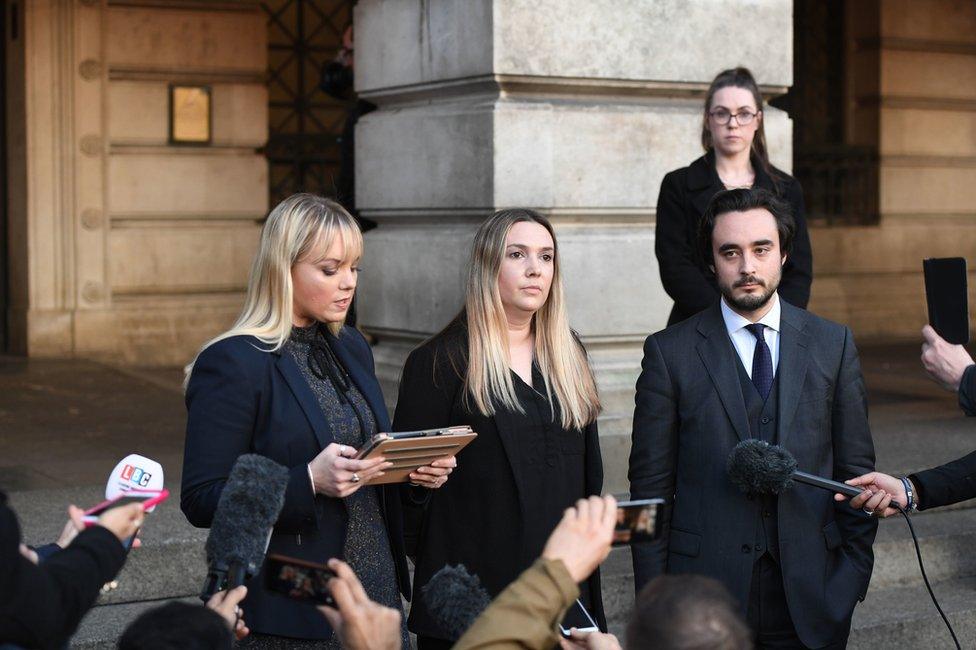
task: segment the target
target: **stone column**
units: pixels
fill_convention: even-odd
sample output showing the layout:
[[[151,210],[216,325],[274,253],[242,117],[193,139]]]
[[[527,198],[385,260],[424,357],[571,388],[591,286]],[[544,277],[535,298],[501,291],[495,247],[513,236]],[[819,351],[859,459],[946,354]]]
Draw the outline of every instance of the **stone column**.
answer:
[[[496,208],[529,206],[547,215],[557,227],[572,325],[588,346],[606,408],[600,424],[609,491],[625,491],[634,385],[640,367],[643,338],[664,326],[672,303],[662,289],[653,248],[656,199],[663,174],[700,156],[701,99],[710,80],[719,70],[739,64],[750,66],[767,91],[782,92],[792,81],[792,3],[788,0],[759,0],[746,3],[723,0],[401,0],[361,0],[356,10],[357,91],[380,108],[360,121],[357,133],[357,205],[380,226],[368,235],[361,295],[362,323],[377,336],[376,359],[391,404],[403,359],[411,348],[446,324],[461,306],[463,281],[471,238],[478,224]],[[786,115],[767,106],[766,126],[775,165],[789,168],[791,127]]]

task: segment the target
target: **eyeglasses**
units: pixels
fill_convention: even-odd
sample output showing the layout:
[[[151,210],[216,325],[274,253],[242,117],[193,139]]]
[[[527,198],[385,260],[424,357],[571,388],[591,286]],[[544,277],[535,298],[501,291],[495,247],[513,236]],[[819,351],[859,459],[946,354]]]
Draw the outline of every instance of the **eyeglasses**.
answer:
[[[732,118],[736,119],[738,125],[743,126],[749,125],[754,119],[758,113],[753,112],[746,110],[733,114],[728,110],[724,108],[719,108],[708,113],[711,119],[720,125],[729,125]]]

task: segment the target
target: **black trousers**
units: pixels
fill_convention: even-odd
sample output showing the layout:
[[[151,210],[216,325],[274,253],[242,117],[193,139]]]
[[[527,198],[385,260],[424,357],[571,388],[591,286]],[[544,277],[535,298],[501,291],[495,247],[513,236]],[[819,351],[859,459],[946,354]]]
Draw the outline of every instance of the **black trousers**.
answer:
[[[782,574],[778,564],[769,553],[764,553],[754,564],[747,613],[747,623],[753,632],[755,640],[755,650],[803,649],[807,648],[798,637],[788,608]],[[847,647],[846,637],[843,641],[817,650],[842,650]]]

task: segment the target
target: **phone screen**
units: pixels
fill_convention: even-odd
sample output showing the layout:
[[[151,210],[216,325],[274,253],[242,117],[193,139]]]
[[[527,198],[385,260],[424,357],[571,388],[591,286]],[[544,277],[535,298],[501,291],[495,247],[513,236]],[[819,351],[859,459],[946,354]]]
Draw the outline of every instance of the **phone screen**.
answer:
[[[660,535],[661,522],[660,511],[664,503],[663,499],[647,499],[635,501],[626,501],[618,503],[617,512],[617,521],[614,532],[613,545],[617,546],[643,542],[652,541]]]
[[[571,628],[575,628],[582,632],[594,632],[599,631],[598,626],[578,598],[570,607],[560,625],[560,631],[563,636],[569,637]]]
[[[265,562],[264,572],[266,589],[295,600],[335,607],[335,602],[328,589],[328,581],[335,576],[334,572],[326,566],[280,555],[267,555]]]

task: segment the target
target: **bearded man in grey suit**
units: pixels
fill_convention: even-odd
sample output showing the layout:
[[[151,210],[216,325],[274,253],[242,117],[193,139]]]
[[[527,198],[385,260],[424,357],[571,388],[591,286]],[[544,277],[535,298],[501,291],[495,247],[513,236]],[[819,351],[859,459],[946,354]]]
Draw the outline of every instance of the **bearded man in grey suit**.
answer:
[[[632,498],[664,497],[672,501],[662,541],[632,547],[637,588],[660,573],[696,573],[718,578],[735,596],[760,648],[845,648],[853,609],[866,592],[873,567],[872,545],[878,524],[869,514],[835,502],[829,491],[798,484],[778,496],[751,496],[741,493],[727,477],[726,463],[732,449],[742,440],[757,438],[786,448],[797,460],[799,470],[841,481],[872,471],[874,451],[868,424],[863,380],[851,330],[783,302],[776,292],[796,227],[787,206],[764,189],[736,189],[716,194],[701,220],[700,251],[717,278],[722,297],[719,303],[646,339],[642,371],[638,381],[629,474]]]

